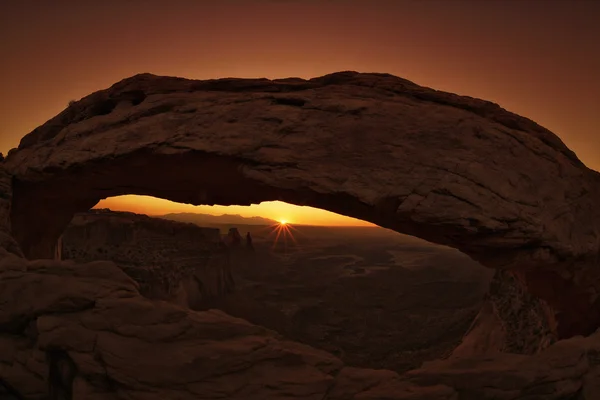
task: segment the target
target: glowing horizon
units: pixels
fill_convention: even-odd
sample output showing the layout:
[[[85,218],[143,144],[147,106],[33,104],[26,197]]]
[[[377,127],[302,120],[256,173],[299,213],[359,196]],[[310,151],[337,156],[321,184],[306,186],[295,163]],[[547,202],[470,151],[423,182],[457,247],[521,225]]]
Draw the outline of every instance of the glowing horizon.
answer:
[[[320,209],[306,206],[299,206],[279,201],[270,201],[248,206],[233,205],[229,206],[213,205],[215,206],[204,205],[196,206],[189,204],[178,203],[149,196],[141,196],[128,195],[108,198],[100,201],[93,209],[106,208],[116,211],[125,211],[152,216],[158,216],[173,213],[189,213],[208,214],[218,216],[225,214],[236,214],[246,218],[261,217],[276,221],[283,226],[291,224],[300,225],[331,226],[377,226],[369,222]]]

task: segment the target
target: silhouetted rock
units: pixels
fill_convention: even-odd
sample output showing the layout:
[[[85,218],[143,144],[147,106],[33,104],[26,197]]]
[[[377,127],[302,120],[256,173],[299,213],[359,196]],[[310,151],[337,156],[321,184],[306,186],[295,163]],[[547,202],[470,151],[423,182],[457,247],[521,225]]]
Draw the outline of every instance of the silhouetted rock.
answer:
[[[23,255],[18,245],[11,235],[11,224],[10,219],[11,211],[12,193],[11,176],[5,169],[3,164],[0,164],[0,248],[3,248],[12,253],[21,256]]]
[[[242,244],[242,238],[238,230],[238,228],[233,227],[229,229],[227,234],[224,239],[224,243],[229,247],[233,249],[235,249],[239,248]]]
[[[3,154],[0,152],[0,162],[4,162],[5,159]]]
[[[249,250],[253,251],[254,249],[252,238],[252,237],[250,233],[251,232],[247,232],[246,237],[246,248]]]
[[[173,213],[169,214],[161,215],[160,218],[183,222],[189,222],[194,223],[200,226],[227,225],[273,225],[276,221],[269,219],[255,216],[253,217],[244,217],[234,214],[227,214],[217,215],[197,213]]]

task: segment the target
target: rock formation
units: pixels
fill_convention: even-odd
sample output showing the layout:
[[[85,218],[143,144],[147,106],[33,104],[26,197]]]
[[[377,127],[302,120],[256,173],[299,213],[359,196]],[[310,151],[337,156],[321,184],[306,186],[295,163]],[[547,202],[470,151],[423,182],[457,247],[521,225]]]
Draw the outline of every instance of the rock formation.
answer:
[[[10,220],[12,193],[11,175],[7,172],[2,163],[0,163],[0,248],[3,248],[14,254],[22,256],[22,253],[18,245],[12,237]]]
[[[254,249],[250,232],[245,235],[245,239],[243,239],[237,227],[229,228],[228,232],[223,238],[223,242],[231,249],[233,249],[253,251]]]
[[[286,332],[287,327],[285,315],[278,310],[235,291],[235,274],[255,260],[249,259],[244,247],[236,250],[229,248],[221,240],[219,229],[202,227],[193,224],[173,221],[126,212],[115,212],[110,210],[97,209],[76,214],[61,238],[64,259],[84,263],[109,259],[136,281],[140,294],[148,299],[164,300],[196,310],[219,309],[231,315],[282,333]]]
[[[250,251],[253,251],[254,249],[252,237],[249,231],[248,233],[247,231],[245,244],[246,248]]]
[[[228,247],[233,248],[240,248],[242,245],[242,238],[237,228],[233,227],[229,229],[227,234],[224,239],[224,242]]]
[[[600,175],[586,168],[555,134],[490,102],[432,90],[390,75],[344,72],[313,79],[261,80],[230,79],[198,81],[141,74],[71,104],[65,111],[27,135],[2,164],[11,175],[0,175],[0,227],[10,223],[16,244],[9,237],[0,244],[14,254],[4,253],[0,262],[0,385],[26,398],[44,398],[50,392],[72,392],[75,399],[199,398],[458,399],[600,399],[599,334],[582,339],[600,327],[600,210]],[[543,340],[532,344],[525,336],[507,345],[506,337],[536,330],[528,323],[518,323],[523,332],[505,332],[501,347],[538,353],[531,356],[504,353],[462,356],[428,364],[401,377],[392,372],[350,369],[329,355],[288,342],[269,331],[217,312],[195,312],[141,297],[137,284],[112,263],[83,264],[37,259],[53,257],[58,239],[76,212],[86,211],[104,197],[138,193],[190,204],[250,204],[272,199],[312,206],[366,220],[391,229],[459,249],[486,266],[507,271],[499,278],[498,293],[534,295],[535,325],[543,329]],[[490,297],[496,319],[530,315],[500,307],[506,302]],[[570,339],[551,343],[553,336]],[[20,248],[28,259],[19,258]]]
[[[600,175],[586,168],[558,137],[532,121],[509,112],[492,103],[429,89],[390,75],[343,72],[309,80],[258,80],[230,79],[198,81],[141,74],[120,82],[107,89],[87,96],[23,138],[17,150],[8,155],[5,164],[14,176],[13,234],[29,258],[52,257],[55,243],[75,212],[87,210],[101,198],[124,194],[144,194],[191,204],[247,204],[276,199],[321,208],[369,221],[388,228],[460,249],[484,265],[514,271],[530,292],[548,302],[556,314],[558,334],[563,337],[592,332],[600,325],[598,250]]]
[[[463,339],[462,343],[454,351],[454,355],[480,355],[487,354],[491,351],[525,354],[535,354],[557,341],[556,327],[552,324],[556,322],[551,314],[551,310],[545,302],[529,293],[519,280],[512,273],[502,270],[497,270],[492,280],[481,310]]]
[[[106,210],[90,210],[89,212],[76,214],[62,237],[62,258],[85,262],[110,259],[140,284],[140,293],[148,298],[172,301],[196,309],[201,309],[215,298],[221,297],[233,291],[234,285],[228,250],[220,241],[219,229],[213,228],[204,228],[191,224],[165,220],[136,214]]]

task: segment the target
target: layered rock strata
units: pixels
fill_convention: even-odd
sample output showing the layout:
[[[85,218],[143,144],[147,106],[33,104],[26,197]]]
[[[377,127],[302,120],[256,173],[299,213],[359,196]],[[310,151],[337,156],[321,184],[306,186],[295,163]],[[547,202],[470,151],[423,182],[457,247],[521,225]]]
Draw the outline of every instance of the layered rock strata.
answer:
[[[221,243],[219,230],[215,228],[204,228],[191,224],[153,218],[143,215],[105,210],[90,210],[89,212],[76,214],[61,238],[63,258],[83,262],[103,260],[112,260],[140,285],[140,293],[148,298],[167,300],[196,309],[201,309],[207,304],[232,292],[235,287],[228,248]]]

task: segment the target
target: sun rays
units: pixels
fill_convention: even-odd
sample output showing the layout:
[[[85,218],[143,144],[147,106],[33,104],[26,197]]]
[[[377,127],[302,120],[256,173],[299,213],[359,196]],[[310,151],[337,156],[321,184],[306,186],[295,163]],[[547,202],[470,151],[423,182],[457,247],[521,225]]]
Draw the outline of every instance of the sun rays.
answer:
[[[283,243],[284,249],[288,249],[287,248],[289,240],[293,245],[297,245],[297,242],[294,236],[292,231],[298,232],[286,219],[280,219],[277,224],[272,225],[268,227],[271,231],[268,235],[269,238],[275,235],[273,241],[272,250],[276,249],[281,239]]]

